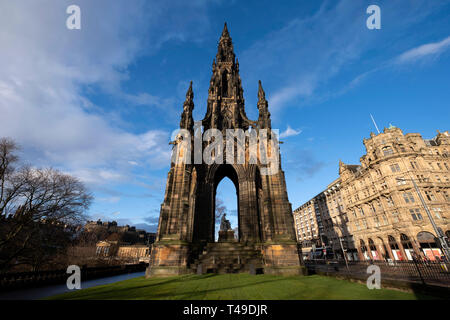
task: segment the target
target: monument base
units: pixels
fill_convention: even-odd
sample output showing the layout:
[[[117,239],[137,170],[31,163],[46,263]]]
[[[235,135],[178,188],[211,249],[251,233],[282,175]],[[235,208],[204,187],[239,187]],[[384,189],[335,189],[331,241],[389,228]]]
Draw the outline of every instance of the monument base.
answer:
[[[184,243],[157,242],[153,244],[149,266],[146,271],[146,278],[150,277],[183,275],[184,274],[192,273],[187,267],[187,263],[190,251],[189,249],[189,245]]]
[[[278,267],[270,267],[266,266],[265,268],[264,266],[264,274],[275,275],[289,276],[294,275],[299,275],[304,276],[302,275],[307,275],[307,271],[306,267],[302,266],[290,267],[282,267],[284,266]]]
[[[265,274],[282,275],[307,275],[306,269],[301,262],[301,253],[298,248],[297,243],[292,241],[283,241],[278,243],[269,243],[263,244],[262,249],[264,257],[265,264],[264,271]]]
[[[145,276],[146,278],[153,277],[167,277],[181,275],[190,274],[194,273],[191,270],[186,267],[178,266],[149,266],[146,271]]]
[[[219,235],[218,242],[235,242],[237,241],[234,236],[234,230],[229,230],[225,231],[219,231]]]
[[[209,243],[199,251],[191,244],[180,241],[159,241],[153,244],[149,266],[146,272],[146,277],[162,277],[200,273],[236,273],[249,272],[253,274],[260,273],[276,275],[306,275],[307,272],[301,261],[301,253],[295,241],[282,239],[264,243],[240,243],[235,239],[233,230],[219,231],[219,241],[215,243]]]

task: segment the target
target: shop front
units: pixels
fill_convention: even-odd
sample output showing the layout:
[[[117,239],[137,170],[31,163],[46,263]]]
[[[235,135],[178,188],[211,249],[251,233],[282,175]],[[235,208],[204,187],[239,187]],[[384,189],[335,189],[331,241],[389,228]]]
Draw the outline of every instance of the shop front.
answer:
[[[418,233],[417,238],[418,243],[419,241],[420,248],[427,260],[432,261],[440,260],[442,256],[442,252],[438,245],[435,237],[432,233],[424,231]]]

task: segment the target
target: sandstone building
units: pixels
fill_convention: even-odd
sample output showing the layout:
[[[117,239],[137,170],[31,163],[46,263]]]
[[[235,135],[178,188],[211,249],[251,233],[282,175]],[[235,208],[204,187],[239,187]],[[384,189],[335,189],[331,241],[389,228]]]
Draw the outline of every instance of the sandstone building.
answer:
[[[342,254],[342,248],[346,251],[348,259],[372,260],[411,260],[415,254],[419,257],[431,260],[442,255],[436,233],[413,185],[413,178],[417,185],[441,233],[447,237],[447,242],[450,235],[450,136],[448,131],[440,132],[432,139],[423,139],[420,134],[414,133],[405,134],[398,128],[391,126],[378,135],[371,133],[370,139],[363,139],[367,154],[360,158],[360,165],[350,165],[339,162],[339,178],[329,185],[327,189],[294,211],[297,239],[303,244],[303,251],[307,252],[311,250],[312,244],[322,247],[330,246],[338,256]]]
[[[135,244],[146,244],[153,243],[157,234],[151,232],[147,232],[142,229],[136,229],[136,227],[127,225],[123,226],[119,226],[116,221],[108,221],[102,222],[100,219],[96,221],[89,221],[82,227],[82,231],[81,236],[85,238],[88,234],[92,236],[89,238],[97,238],[97,240],[108,240],[108,237],[116,237],[118,241],[122,243]]]
[[[108,222],[99,221],[89,221],[81,228],[82,232],[78,235],[76,244],[68,249],[68,256],[74,259],[82,259],[85,263],[90,264],[99,263],[103,260],[113,261],[119,263],[130,263],[149,262],[151,244],[155,241],[156,234],[147,232],[141,229],[136,229],[136,227],[127,225],[123,226],[119,226],[116,221]]]
[[[323,250],[325,250],[327,256],[331,258],[334,254],[338,257],[342,257],[342,248],[347,252],[349,260],[357,260],[358,256],[357,251],[354,245],[354,240],[347,227],[348,219],[346,212],[345,204],[342,197],[341,188],[341,182],[339,178],[328,185],[327,189],[322,192],[295,210],[293,214],[297,233],[297,239],[302,245],[303,257],[312,258],[310,252],[316,247],[316,257],[324,257]]]

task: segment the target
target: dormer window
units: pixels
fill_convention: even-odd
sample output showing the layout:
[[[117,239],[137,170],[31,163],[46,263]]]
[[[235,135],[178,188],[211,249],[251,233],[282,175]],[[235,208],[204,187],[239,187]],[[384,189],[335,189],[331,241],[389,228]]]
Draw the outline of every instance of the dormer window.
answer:
[[[388,146],[385,147],[384,146],[382,150],[384,155],[385,156],[392,155],[394,153],[392,147]]]

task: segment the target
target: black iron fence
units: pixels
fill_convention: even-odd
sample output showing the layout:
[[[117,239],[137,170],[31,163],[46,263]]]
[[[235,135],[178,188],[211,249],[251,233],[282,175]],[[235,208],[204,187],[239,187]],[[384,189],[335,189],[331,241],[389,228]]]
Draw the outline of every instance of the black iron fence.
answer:
[[[377,265],[380,269],[381,281],[386,280],[401,281],[418,283],[428,285],[434,285],[450,287],[450,264],[448,263],[433,261],[350,261],[346,264],[343,260],[312,260],[305,261],[305,265],[308,269],[308,271],[313,273],[318,272],[328,274],[340,275],[361,280],[365,280],[371,275],[367,271],[368,266],[372,265]]]

